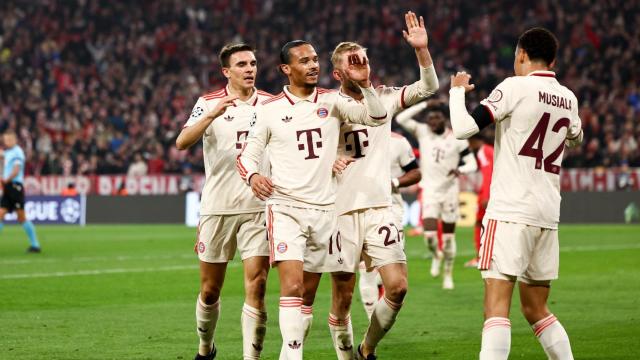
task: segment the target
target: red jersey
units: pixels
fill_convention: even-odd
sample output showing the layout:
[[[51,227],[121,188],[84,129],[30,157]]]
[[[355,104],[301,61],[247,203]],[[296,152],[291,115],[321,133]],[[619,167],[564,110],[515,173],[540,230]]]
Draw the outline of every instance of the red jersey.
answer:
[[[490,188],[493,169],[494,157],[494,150],[493,146],[486,144],[481,146],[476,155],[476,159],[482,176],[482,183],[478,192],[478,200],[488,200],[490,196]]]

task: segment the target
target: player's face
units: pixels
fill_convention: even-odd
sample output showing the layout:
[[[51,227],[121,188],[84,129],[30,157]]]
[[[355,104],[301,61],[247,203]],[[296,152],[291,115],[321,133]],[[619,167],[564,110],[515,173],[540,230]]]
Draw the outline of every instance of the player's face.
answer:
[[[6,148],[10,148],[16,145],[17,141],[16,137],[12,134],[4,134],[3,137],[3,141]]]
[[[253,52],[249,51],[240,51],[231,55],[229,59],[229,68],[223,68],[223,73],[228,79],[231,84],[234,88],[246,89],[250,89],[254,87],[257,73],[257,61]]]
[[[348,79],[345,71],[348,66],[348,56],[357,54],[361,58],[366,58],[366,53],[363,48],[357,50],[343,53],[340,58],[340,63],[334,70],[334,78],[340,81],[342,87],[346,88],[353,92],[360,94],[361,90],[359,86],[354,82]]]
[[[290,49],[290,63],[282,65],[282,70],[289,78],[290,83],[293,85],[303,87],[314,87],[317,85],[319,74],[319,65],[318,56],[312,45],[305,44],[300,46]]]
[[[441,112],[437,111],[432,111],[434,112],[430,112],[427,116],[427,124],[433,132],[437,134],[441,134],[444,132],[445,128],[445,118],[443,114]]]

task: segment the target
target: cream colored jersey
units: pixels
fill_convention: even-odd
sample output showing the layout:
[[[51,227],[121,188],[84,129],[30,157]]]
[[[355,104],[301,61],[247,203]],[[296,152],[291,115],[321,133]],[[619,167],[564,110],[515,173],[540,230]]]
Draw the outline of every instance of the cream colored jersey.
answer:
[[[392,179],[402,176],[405,172],[403,168],[415,161],[415,157],[412,146],[405,137],[397,133],[392,132],[390,140],[390,145],[389,149],[390,157],[390,175]],[[392,191],[392,198],[394,206],[404,207],[403,200],[399,189],[395,188]]]
[[[338,178],[338,193],[336,203],[336,208],[339,215],[356,210],[388,206],[392,204],[390,168],[383,165],[391,162],[390,157],[391,119],[400,111],[430,96],[438,90],[438,84],[435,72],[432,66],[422,70],[421,79],[408,86],[398,87],[378,86],[376,91],[387,112],[388,122],[384,125],[375,128],[356,124],[344,123],[340,129],[339,148],[341,155],[349,156],[357,160],[348,166]],[[349,101],[356,101],[340,92]]]
[[[265,92],[255,89],[253,95],[246,102],[235,100],[234,105],[227,108],[225,112],[211,123],[203,135],[203,150],[205,170],[205,182],[202,192],[200,215],[213,215],[238,214],[264,211],[264,203],[255,198],[251,190],[246,187],[238,177],[235,168],[236,158],[241,150],[250,128],[250,123],[255,115],[256,107],[259,103],[268,99],[271,95]],[[184,127],[192,126],[203,119],[205,115],[212,111],[220,100],[228,95],[227,87],[200,97],[194,107],[191,114]]]
[[[487,218],[503,221],[519,223],[551,229],[557,229],[561,202],[559,173],[566,139],[578,138],[581,131],[581,121],[578,114],[578,102],[572,91],[557,82],[554,72],[546,71],[537,71],[525,76],[510,77],[497,86],[489,96],[481,102],[491,113],[496,124],[493,174],[491,186],[491,195],[486,214]]]
[[[259,160],[266,146],[269,145],[269,155],[271,166],[271,178],[274,185],[274,192],[266,204],[280,204],[319,209],[334,208],[336,193],[336,180],[331,171],[337,155],[338,139],[341,124],[345,121],[370,125],[382,125],[387,119],[386,112],[373,89],[363,89],[365,96],[365,104],[359,104],[339,95],[337,91],[318,88],[306,99],[296,97],[285,87],[282,93],[264,102],[257,112],[257,119],[248,138],[246,146],[237,162],[238,171],[243,179],[248,182],[252,175],[259,172]]]

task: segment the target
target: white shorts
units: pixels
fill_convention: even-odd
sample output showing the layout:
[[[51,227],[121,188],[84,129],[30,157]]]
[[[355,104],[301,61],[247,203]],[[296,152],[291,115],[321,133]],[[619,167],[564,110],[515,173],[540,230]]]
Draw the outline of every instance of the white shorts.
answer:
[[[269,248],[266,233],[264,213],[260,212],[253,213],[230,215],[202,215],[198,226],[196,250],[201,261],[211,263],[225,263],[233,259],[237,248],[242,260],[256,256],[269,256]]]
[[[518,280],[526,283],[550,281],[558,278],[559,258],[558,230],[554,229],[548,229],[516,223],[493,220],[485,217],[483,221],[483,232],[481,238],[480,256],[478,266],[482,273],[482,278],[494,278],[514,281]]]
[[[401,228],[401,224],[397,224],[396,219],[390,207],[384,207],[359,210],[353,211],[338,217],[338,234],[341,241],[344,260],[344,272],[357,272],[361,258],[365,263],[368,271],[388,264],[399,263],[406,263],[406,256],[403,249]]]
[[[435,199],[425,195],[422,201],[422,218],[425,219],[430,218],[439,219],[446,223],[455,223],[458,219],[459,200],[458,193],[452,191],[439,199]]]
[[[343,259],[341,255],[341,247],[336,235],[336,225],[337,219],[334,210],[323,210],[297,207],[286,205],[272,204],[267,206],[267,230],[270,247],[270,260],[272,265],[277,262],[288,260],[295,260],[303,262],[303,269],[307,272],[320,273],[341,271],[343,266]]]

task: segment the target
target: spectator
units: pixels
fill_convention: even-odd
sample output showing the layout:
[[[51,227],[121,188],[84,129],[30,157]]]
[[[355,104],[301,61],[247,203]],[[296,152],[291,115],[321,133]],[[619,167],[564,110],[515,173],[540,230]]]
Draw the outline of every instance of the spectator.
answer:
[[[128,176],[143,176],[147,174],[147,169],[148,171],[147,165],[144,161],[141,154],[137,152],[134,156],[134,160],[129,166],[127,173]]]

